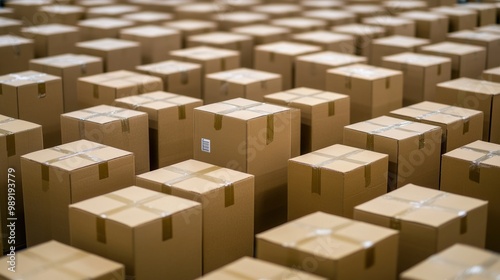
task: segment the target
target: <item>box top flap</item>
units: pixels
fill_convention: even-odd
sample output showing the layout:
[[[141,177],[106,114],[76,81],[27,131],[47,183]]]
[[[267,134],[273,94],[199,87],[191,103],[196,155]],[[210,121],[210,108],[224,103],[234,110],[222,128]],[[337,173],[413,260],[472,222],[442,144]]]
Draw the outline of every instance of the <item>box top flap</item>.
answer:
[[[136,66],[137,69],[146,72],[154,74],[161,74],[166,75],[198,69],[201,69],[201,66],[198,64],[188,62],[184,62],[176,60],[169,60],[161,62]]]
[[[398,26],[406,24],[414,24],[414,21],[404,18],[397,17],[391,16],[376,16],[374,17],[364,18],[362,23],[369,24],[379,25],[386,26]]]
[[[253,40],[250,36],[246,35],[226,32],[209,32],[211,33],[206,33],[198,35],[194,35],[190,36],[188,40],[190,41],[205,42],[212,42],[218,44],[227,44],[237,42]]]
[[[171,55],[179,57],[184,57],[199,60],[209,60],[225,58],[230,57],[235,57],[235,56],[239,57],[239,52],[237,51],[224,49],[205,46],[199,46],[201,47],[185,48],[187,49],[176,50],[170,51]]]
[[[129,20],[142,22],[163,21],[167,22],[168,21],[173,19],[173,15],[170,13],[161,12],[147,11],[143,11],[141,12],[137,12],[123,15],[122,18],[125,19]]]
[[[74,26],[69,25],[57,24],[47,24],[43,25],[40,25],[29,27],[22,28],[22,32],[26,32],[35,34],[46,35],[62,34],[66,33],[77,32],[79,31],[79,28]]]
[[[40,11],[45,11],[50,13],[59,14],[64,14],[64,15],[77,13],[81,14],[85,12],[85,8],[81,7],[82,6],[70,5],[62,5],[52,4],[54,5],[40,7]]]
[[[153,25],[145,25],[141,26],[123,29],[119,32],[122,34],[127,34],[142,37],[153,37],[162,36],[175,35],[180,33],[176,30],[167,28],[168,27],[164,27]]]
[[[139,107],[149,108],[157,110],[175,107],[196,103],[200,103],[200,105],[204,102],[200,99],[162,91],[156,91],[154,92],[147,93],[116,99],[115,102],[127,104],[133,108],[141,108]]]
[[[102,63],[103,59],[99,57],[81,54],[63,54],[59,55],[41,58],[31,60],[30,63],[34,63],[46,65],[63,68],[67,67],[76,66],[85,67],[86,64],[91,63]]]
[[[436,53],[443,54],[447,54],[462,55],[471,54],[479,52],[485,52],[485,48],[479,46],[459,43],[451,42],[443,42],[421,47],[421,51],[430,51]]]
[[[473,164],[489,165],[491,166],[500,167],[500,145],[498,144],[486,142],[478,140],[444,154],[443,157],[449,157],[469,161]]]
[[[135,25],[134,24],[134,22],[128,20],[109,17],[100,17],[96,18],[93,18],[81,20],[78,22],[78,26],[83,27],[87,27],[103,29],[113,29],[126,27]]]
[[[438,87],[445,87],[455,89],[461,91],[465,91],[474,92],[491,95],[496,95],[500,94],[500,83],[497,83],[484,80],[479,80],[467,78],[460,78],[444,82],[438,84]]]
[[[182,19],[184,20],[179,20],[168,22],[165,23],[164,26],[177,29],[180,30],[184,30],[188,31],[191,30],[195,30],[205,28],[214,28],[216,27],[216,23],[211,21],[198,20],[194,19]]]
[[[352,35],[336,33],[328,31],[322,30],[318,30],[316,31],[307,32],[296,34],[295,33],[292,37],[295,39],[304,40],[309,40],[318,42],[329,43],[340,41],[353,40],[354,38]],[[338,53],[341,54],[343,53]]]
[[[267,20],[269,19],[269,15],[261,13],[252,12],[244,11],[234,11],[236,12],[231,12],[219,14],[214,15],[213,19],[223,21],[239,22],[243,23],[255,21],[262,21]]]
[[[419,103],[392,111],[391,110],[391,114],[396,115],[404,116],[412,118],[416,121],[426,120],[444,124],[450,124],[459,121],[467,121],[472,117],[478,115],[482,115],[481,111],[474,110],[432,102],[425,101],[420,103]]]
[[[236,69],[209,74],[207,74],[206,77],[212,79],[223,80],[227,82],[242,84],[248,84],[256,82],[266,81],[272,79],[280,78],[281,75],[273,73],[245,68],[240,68]]]
[[[338,66],[350,64],[361,63],[367,62],[366,58],[364,57],[353,55],[335,52],[329,51],[325,51],[327,52],[322,52],[305,55],[297,57],[297,61],[306,61],[321,64],[323,65]]]
[[[320,104],[328,103],[337,100],[349,98],[349,96],[342,94],[314,89],[310,88],[300,87],[302,88],[297,88],[286,91],[270,94],[265,96],[266,99],[271,99],[280,101],[287,104],[289,106],[295,104],[300,104],[304,105],[313,106]]]
[[[304,16],[318,18],[329,20],[337,19],[350,18],[355,18],[355,17],[354,13],[348,11],[329,9],[317,9],[319,10],[305,11],[303,14]]]
[[[480,32],[468,30],[463,30],[461,31],[453,32],[448,34],[449,39],[450,38],[454,38],[471,40],[480,41],[490,42],[499,41],[500,39],[500,34],[496,34],[483,32]]]
[[[23,72],[13,73],[8,75],[0,76],[0,84],[10,85],[15,87],[20,86],[32,84],[36,84],[43,83],[51,81],[61,81],[60,77],[47,74],[41,72],[33,71],[25,71]]]
[[[369,65],[361,64],[354,64],[346,66],[330,69],[326,72],[344,76],[348,76],[354,78],[373,80],[387,78],[396,75],[402,75],[401,71],[384,68]]]
[[[254,25],[248,25],[240,27],[233,28],[231,32],[239,33],[256,36],[267,36],[279,34],[286,34],[291,32],[286,28],[277,26],[262,24],[256,24]]]
[[[384,60],[405,64],[412,65],[416,65],[426,67],[439,64],[446,63],[451,63],[451,59],[446,57],[436,56],[425,54],[406,52],[384,57]]]
[[[259,51],[263,51],[281,54],[286,55],[295,56],[308,53],[321,51],[321,47],[317,46],[298,43],[285,41],[276,42],[257,46],[256,45],[255,50]]]
[[[301,11],[301,7],[302,6],[289,3],[272,3],[268,4],[259,5],[252,7],[252,10],[260,12],[263,12],[273,14],[278,14],[297,11],[297,12]]]
[[[132,41],[112,38],[105,38],[103,39],[99,39],[90,41],[80,42],[76,43],[77,47],[88,48],[100,50],[105,51],[110,51],[117,50],[125,48],[130,48],[139,47],[140,43]]]
[[[430,44],[430,40],[426,39],[406,36],[396,35],[392,35],[394,36],[390,36],[377,39],[373,40],[373,44],[387,45],[393,47],[405,47],[409,48]]]
[[[452,16],[457,16],[474,15],[475,17],[476,13],[477,12],[466,9],[458,9],[455,7],[450,7],[442,6],[440,7],[432,8],[431,11],[434,12]]]
[[[93,122],[96,123],[103,124],[111,122],[128,122],[128,119],[136,117],[142,116],[147,118],[147,114],[143,112],[105,105],[97,105],[99,106],[92,107],[85,109],[68,113],[63,114],[60,116],[68,118],[75,118],[81,121]]]
[[[447,16],[436,13],[431,13],[427,11],[412,11],[408,12],[403,12],[398,15],[404,18],[407,18],[418,21],[433,21],[441,19],[442,20],[448,20]]]
[[[333,27],[332,30],[335,32],[339,32],[351,34],[359,36],[365,36],[373,34],[385,34],[385,28],[378,26],[367,25],[365,24],[351,23],[353,24],[347,24]]]
[[[290,108],[281,106],[258,102],[247,99],[241,98],[238,98],[225,101],[202,106],[194,109],[196,110],[205,111],[219,115],[231,117],[246,120],[269,115],[290,110]]]
[[[11,133],[17,133],[23,131],[35,129],[41,129],[41,125],[30,122],[25,121],[23,120],[11,118],[6,116],[0,115],[0,137]]]
[[[322,20],[310,18],[302,17],[286,17],[288,18],[283,18],[275,19],[271,21],[271,24],[283,26],[287,27],[291,27],[302,28],[308,26],[326,26],[326,22]]]

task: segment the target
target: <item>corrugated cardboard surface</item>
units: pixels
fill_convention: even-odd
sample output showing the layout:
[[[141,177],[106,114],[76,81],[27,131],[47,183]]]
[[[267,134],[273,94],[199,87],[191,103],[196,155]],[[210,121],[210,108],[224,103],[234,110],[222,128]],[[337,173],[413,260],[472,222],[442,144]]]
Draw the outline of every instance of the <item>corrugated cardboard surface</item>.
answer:
[[[291,38],[293,41],[306,44],[310,44],[319,46],[326,51],[339,52],[345,54],[354,54],[355,50],[355,41],[354,36],[345,34],[336,33],[328,31],[322,30],[318,30],[316,31],[310,31],[292,35]]]
[[[270,43],[284,40],[288,40],[291,34],[290,30],[286,28],[271,25],[261,24],[251,24],[253,25],[248,25],[231,29],[231,32],[252,36],[254,41],[254,45],[266,44]]]
[[[440,42],[445,40],[447,35],[449,22],[448,17],[440,14],[435,13],[431,13],[427,11],[410,11],[399,14],[398,16],[415,21],[416,25],[416,37],[430,39],[432,43]]]
[[[448,34],[447,40],[454,42],[474,45],[481,46],[485,47],[487,52],[486,65],[485,69],[488,69],[500,66],[500,54],[497,49],[500,49],[500,34],[493,34],[476,32],[468,30],[461,31]]]
[[[483,72],[482,78],[489,81],[499,83],[500,81],[500,67],[496,67],[498,68],[488,69]]]
[[[75,45],[80,39],[80,33],[78,28],[70,25],[54,24],[45,24],[36,26],[22,28],[21,32],[25,37],[34,39],[35,47],[35,57],[42,57],[68,53],[74,53],[76,50]]]
[[[372,45],[372,49],[370,61],[372,65],[377,65],[381,66],[382,61],[383,57],[399,53],[408,52],[414,52],[420,47],[430,44],[430,40],[426,39],[404,36],[396,35],[386,37],[373,40]]]
[[[96,56],[103,58],[105,72],[124,70],[133,70],[136,66],[141,64],[140,44],[136,42],[119,39],[113,39],[119,36],[110,36],[110,38],[98,39],[90,41],[80,42],[76,44],[78,53]]]

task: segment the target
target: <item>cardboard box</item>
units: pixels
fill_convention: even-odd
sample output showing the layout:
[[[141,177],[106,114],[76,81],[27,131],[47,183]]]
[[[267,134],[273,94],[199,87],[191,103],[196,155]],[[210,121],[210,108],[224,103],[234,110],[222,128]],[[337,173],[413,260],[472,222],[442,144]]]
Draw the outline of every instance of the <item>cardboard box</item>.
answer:
[[[6,35],[11,34],[9,35],[19,34],[23,23],[20,20],[2,17],[0,17],[0,35]]]
[[[85,108],[103,104],[112,105],[115,99],[128,96],[136,95],[148,92],[158,91],[163,89],[163,84],[162,79],[154,76],[141,74],[134,72],[123,70],[115,71],[78,78],[77,83],[77,94],[80,108]]]
[[[220,30],[229,31],[233,28],[245,26],[255,24],[263,24],[267,23],[269,19],[269,15],[262,13],[258,13],[246,11],[231,11],[233,12],[219,13],[213,15],[213,20],[217,22]]]
[[[442,131],[440,127],[426,124],[408,121],[401,119],[384,116],[362,122],[357,123],[344,127],[343,144],[358,148],[365,149],[387,154],[389,154],[388,192],[410,183],[418,184],[429,188],[438,189],[439,185],[439,171],[441,151]]]
[[[294,73],[295,58],[299,56],[321,51],[321,47],[298,43],[283,41],[261,45],[255,47],[255,69],[276,73],[282,75],[283,89],[295,88]]]
[[[350,35],[343,34],[339,34],[332,32],[321,30],[317,30],[319,31],[314,31],[291,35],[291,40],[295,42],[313,45],[316,45],[327,51],[331,51],[338,52],[346,54],[354,54],[355,49],[354,46],[354,37]]]
[[[288,28],[293,33],[298,33],[314,31],[319,30],[324,30],[327,26],[327,22],[323,20],[304,17],[288,17],[284,18],[280,18],[269,21],[271,25],[273,25]]]
[[[456,244],[432,256],[403,272],[400,277],[401,280],[411,280],[413,279],[428,280],[440,278],[443,279],[451,279],[459,277],[468,277],[480,279],[487,279],[492,276],[500,274],[499,264],[500,260],[498,254],[475,247],[462,244]]]
[[[271,43],[286,40],[290,38],[291,31],[287,28],[270,25],[261,24],[249,25],[240,27],[232,28],[230,32],[240,34],[251,36],[253,39],[254,45],[258,45]]]
[[[182,20],[171,21],[164,23],[164,26],[173,29],[177,30],[181,33],[182,37],[183,45],[184,49],[187,45],[187,38],[194,35],[203,34],[213,32],[217,30],[217,24],[211,21],[207,21],[192,19],[186,19]]]
[[[381,66],[390,69],[399,70],[403,72],[403,105],[406,106],[427,100],[435,100],[436,90],[436,85],[441,82],[447,81],[451,79],[451,59],[446,57],[427,55],[409,52],[397,54],[396,55],[386,56],[382,58]]]
[[[14,14],[14,10],[13,8],[9,8],[4,6],[5,7],[0,8],[0,16],[2,17],[14,19],[15,18]]]
[[[485,69],[488,69],[500,66],[500,54],[498,51],[500,48],[500,34],[481,33],[475,31],[465,30],[463,31],[455,32],[449,34],[447,40],[453,42],[481,46],[486,49],[486,65]]]
[[[481,26],[494,25],[496,22],[496,8],[494,4],[488,3],[473,2],[469,2],[467,3],[462,3],[462,5],[456,5],[456,7],[473,11],[477,13],[477,26]]]
[[[34,39],[35,48],[35,57],[43,57],[67,53],[75,53],[75,44],[80,41],[80,36],[78,28],[73,26],[58,24],[47,24],[45,25],[40,25],[32,27],[26,27],[22,29],[22,32],[25,37]]]
[[[361,22],[365,18],[376,16],[381,16],[385,14],[385,10],[382,6],[374,4],[358,2],[359,3],[353,2],[355,3],[349,3],[348,5],[343,7],[343,9],[352,13],[356,15],[357,19],[357,22]]]
[[[21,71],[25,71],[29,69],[29,60],[34,58],[34,42],[33,40],[11,35],[0,35],[0,55],[2,58],[2,63],[0,63],[0,75],[4,75]]]
[[[203,275],[245,256],[253,256],[254,242],[254,176],[233,170],[194,160],[188,160],[183,162],[137,176],[136,184],[141,187],[160,192],[166,193],[201,203],[203,251]]]
[[[416,33],[416,25],[413,20],[397,17],[382,15],[384,16],[368,17],[363,19],[362,22],[364,24],[379,26],[385,28],[387,36],[397,35],[411,37],[415,37]]]
[[[157,91],[139,95],[121,98],[115,100],[115,106],[144,112],[148,114],[149,122],[149,143],[150,169],[153,170],[179,162],[193,158],[193,109],[204,104],[202,100],[166,92]]]
[[[493,82],[500,83],[500,67],[495,67],[497,68],[488,69],[484,71],[483,72],[482,77],[485,81],[486,80]]]
[[[365,56],[370,58],[371,54],[371,48],[372,40],[378,38],[385,36],[385,29],[382,27],[355,23],[351,24],[336,26],[332,27],[331,31],[354,36],[355,40],[355,54]]]
[[[134,157],[132,153],[85,140],[81,140],[55,147],[26,154],[21,157],[21,163],[25,212],[27,245],[32,246],[53,239],[68,244],[70,240],[68,218],[68,205],[80,201],[129,186],[134,183]]]
[[[448,17],[440,14],[435,13],[431,13],[427,11],[410,11],[401,13],[397,16],[415,21],[416,27],[416,37],[421,38],[429,39],[433,43],[437,43],[445,40],[448,32],[448,28],[449,22]]]
[[[292,220],[314,212],[319,211],[352,219],[354,207],[360,204],[387,193],[388,155],[337,144],[288,160],[288,220]]]
[[[129,0],[128,3],[139,6],[140,7],[145,11],[157,11],[161,12],[174,13],[176,8],[186,4],[192,3],[195,1],[191,0],[178,0],[168,1],[146,0]],[[100,1],[98,0],[91,0],[94,1]]]
[[[300,109],[301,113],[301,119],[300,138],[301,149],[300,154],[308,153],[312,151],[332,145],[342,143],[342,131],[344,126],[349,124],[350,114],[349,115],[350,105],[350,97],[345,95],[331,92],[321,91],[310,88],[297,88],[289,90],[267,95],[263,98],[265,102],[292,108]]]
[[[121,18],[123,19],[132,21],[136,23],[136,25],[162,25],[166,22],[173,20],[173,15],[169,13],[161,12],[156,12],[155,10],[151,10],[149,11],[147,10],[142,12],[138,12],[122,15]]]
[[[477,12],[469,10],[456,8],[457,7],[439,7],[429,10],[432,12],[443,15],[448,17],[449,21],[449,32],[453,32],[463,30],[474,29],[477,25],[478,20],[477,17]]]
[[[255,280],[262,279],[271,279],[273,278],[287,280],[297,279],[310,280],[323,280],[327,279],[315,275],[278,265],[268,262],[248,257],[244,257],[229,264],[213,272],[203,276],[203,277],[198,280],[238,280],[242,277],[246,277],[243,279],[251,279]]]
[[[54,4],[56,5],[42,6],[39,11],[47,15],[48,23],[53,23],[76,26],[79,20],[83,19],[86,10],[82,7],[74,5],[64,5]]]
[[[331,9],[319,9],[317,10],[306,11],[302,13],[303,17],[318,19],[326,21],[330,27],[336,26],[356,23],[356,15],[353,13],[347,11]]]
[[[397,16],[399,14],[404,12],[419,11],[426,11],[428,10],[428,6],[426,1],[422,1],[414,0],[416,1],[392,0],[388,0],[390,1],[385,1],[381,4],[385,7],[388,14],[393,16]]]
[[[101,58],[99,57],[85,55],[67,54],[60,55],[30,60],[30,69],[35,71],[42,72],[52,75],[61,77],[63,86],[64,112],[70,112],[79,109],[77,97],[77,79],[89,75],[99,74],[103,72],[103,63]]]
[[[281,75],[273,73],[244,68],[239,68],[231,70],[209,74],[206,75],[204,85],[204,100],[206,104],[224,101],[226,100],[240,97],[256,101],[264,101],[264,96],[268,94],[278,92],[282,90],[282,82]]]
[[[84,139],[132,152],[134,153],[135,159],[135,175],[150,171],[149,160],[148,114],[142,112],[104,105],[100,105],[85,109],[68,113],[61,115],[61,126],[62,142],[67,143],[79,140]]]
[[[500,34],[500,25],[498,24],[496,25],[491,25],[475,28],[476,31],[488,33]],[[498,16],[498,12],[497,13],[497,18]],[[498,8],[496,9],[498,10]]]
[[[125,40],[109,38],[101,39],[90,41],[80,42],[76,44],[78,53],[101,57],[103,59],[104,67],[104,72],[108,72],[120,70],[133,70],[134,67],[141,64],[141,51],[140,44],[136,42]]]
[[[298,133],[294,132],[295,122],[299,123],[301,118],[293,118],[295,112],[288,108],[249,100],[239,98],[195,108],[194,135],[194,159],[219,166],[255,175],[255,232],[260,232],[286,221],[286,194],[287,162],[292,156],[292,149],[297,141],[291,137],[299,137]]]
[[[462,77],[476,78],[480,76],[485,69],[486,61],[486,49],[483,47],[473,45],[450,42],[444,42],[426,46],[420,48],[420,53],[440,56],[449,57],[452,61],[452,79],[456,79]]]
[[[119,4],[115,4],[113,5],[109,5],[97,7],[95,7],[87,9],[86,13],[85,15],[87,19],[105,17],[116,18],[126,14],[128,14],[140,11],[140,7],[133,5]]]
[[[35,151],[43,149],[43,144],[42,127],[37,124],[0,115],[0,143],[1,148],[0,157],[0,176],[1,180],[0,187],[0,201],[2,206],[0,210],[0,217],[5,227],[1,227],[0,233],[1,235],[0,246],[10,252],[10,246],[20,249],[26,246],[25,234],[23,196],[22,172],[20,164],[20,156]],[[11,231],[14,233],[13,240],[9,239]],[[6,227],[8,224],[14,224],[14,228]]]
[[[157,77],[161,79],[163,83],[163,90],[169,92],[174,92],[183,95],[195,98],[202,98],[202,70],[200,65],[198,64],[173,60],[167,60],[161,62],[138,66],[135,69],[139,72]]]
[[[313,0],[305,0],[300,2],[300,4],[303,8],[303,9],[307,11],[307,10],[328,9],[340,9],[343,7],[344,3],[334,0],[319,1]]]
[[[229,10],[232,11],[232,10],[237,11],[245,11],[250,10],[251,7],[254,6],[261,4],[263,2],[260,0],[239,0],[241,1],[231,2],[227,2],[226,5],[227,5]]]
[[[398,260],[398,272],[401,272],[456,243],[462,243],[479,247],[484,247],[486,230],[487,210],[488,202],[468,197],[409,184],[404,187],[355,207],[354,212],[354,219],[380,226],[398,230],[400,238]]]
[[[16,253],[15,260],[18,265],[14,266],[15,272],[9,271],[9,256],[2,257],[2,268],[0,271],[0,277],[3,279],[63,279],[87,280],[108,279],[125,280],[125,274],[124,267],[122,264],[103,258],[55,241],[50,241]]]
[[[253,41],[252,37],[245,35],[226,32],[212,32],[210,33],[190,36],[187,40],[187,47],[208,46],[238,51],[240,52],[241,65],[244,67],[252,67],[253,63]]]
[[[45,148],[51,147],[61,143],[61,132],[59,116],[63,113],[63,105],[62,82],[60,77],[58,77],[34,71],[26,71],[0,76],[0,114],[10,117],[36,123],[43,126],[43,142]]]
[[[126,40],[134,41],[140,43],[141,49],[141,57],[142,64],[152,63],[167,60],[169,51],[181,48],[181,37],[178,31],[157,26],[151,25],[144,25],[144,26],[122,29],[120,32],[120,38]]]
[[[442,131],[442,142],[441,153],[445,153],[472,142],[478,140],[482,139],[482,127],[484,115],[481,111],[474,110],[432,102],[425,101],[420,103],[399,109],[390,112],[390,116],[411,121],[419,122],[441,127]]]
[[[202,73],[201,77],[203,77],[207,74],[233,69],[240,68],[240,55],[238,51],[229,50],[204,46],[196,47],[172,51],[170,53],[171,59],[200,64],[202,67]]]
[[[500,217],[500,203],[498,185],[500,170],[500,145],[481,141],[475,141],[447,153],[443,155],[442,159],[441,180],[441,190],[458,194],[489,201],[488,210],[488,223],[486,237],[486,248],[500,253],[500,242],[498,238],[500,231],[500,227],[497,222]]]
[[[175,8],[175,14],[176,18],[181,19],[190,19],[211,20],[213,14],[222,13],[229,11],[225,5],[218,5],[217,3],[205,2],[198,2],[200,3],[192,2],[194,3],[189,3],[182,5]]]
[[[362,121],[386,114],[392,110],[402,107],[403,95],[403,76],[401,71],[393,70],[361,64],[353,64],[347,66],[331,69],[327,71],[326,78],[326,90],[349,95],[351,99],[351,123]]]
[[[331,279],[396,279],[396,273],[398,242],[398,236],[397,231],[321,212],[317,212],[287,223],[257,235],[257,258],[263,260],[313,273]]]
[[[107,38],[119,38],[119,31],[124,28],[129,28],[134,26],[135,24],[133,21],[116,18],[108,17],[101,17],[99,18],[95,18],[80,20],[77,25],[80,29],[81,33],[81,39],[86,41]]]
[[[116,0],[78,0],[76,4],[77,5],[86,8],[97,7],[101,6],[112,5],[116,4]],[[131,0],[132,3],[133,0]]]
[[[33,25],[41,24],[41,21],[36,19],[39,8],[45,6],[50,5],[54,2],[51,0],[11,0],[5,3],[5,5],[1,5],[13,9],[14,14],[14,18],[26,21]]]
[[[416,52],[418,48],[430,44],[430,40],[426,39],[411,37],[396,35],[390,36],[373,40],[371,48],[372,48],[371,57],[371,64],[381,66],[383,58],[390,55],[407,52]]]
[[[121,263],[125,266],[126,279],[175,279],[184,280],[191,279],[201,276],[202,246],[202,224],[201,205],[196,202],[133,186],[70,205],[69,210],[69,216],[71,239],[71,244],[76,247]]]
[[[482,111],[484,115],[483,130],[483,135],[482,140],[500,144],[500,84],[487,81],[464,78],[458,79],[438,84],[437,89],[436,102]]]
[[[302,11],[302,7],[298,4],[286,3],[269,3],[267,4],[259,5],[251,7],[250,10],[255,12],[267,14],[273,19],[291,17],[299,16]]]

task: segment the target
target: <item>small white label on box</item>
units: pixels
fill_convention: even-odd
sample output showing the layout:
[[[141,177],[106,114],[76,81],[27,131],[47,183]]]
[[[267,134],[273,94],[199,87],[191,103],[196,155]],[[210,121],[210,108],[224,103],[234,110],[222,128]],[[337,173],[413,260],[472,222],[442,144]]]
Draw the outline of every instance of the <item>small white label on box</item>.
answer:
[[[204,152],[210,153],[211,151],[211,144],[209,139],[202,138],[201,141],[201,150]]]

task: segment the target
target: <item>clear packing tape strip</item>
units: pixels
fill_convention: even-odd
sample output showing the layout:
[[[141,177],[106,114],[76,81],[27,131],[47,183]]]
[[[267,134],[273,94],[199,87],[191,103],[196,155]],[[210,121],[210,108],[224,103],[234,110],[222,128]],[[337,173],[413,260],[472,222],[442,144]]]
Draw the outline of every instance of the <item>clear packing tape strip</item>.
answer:
[[[123,133],[128,133],[130,132],[130,128],[129,119],[126,117],[118,116],[118,114],[128,111],[126,110],[128,109],[114,110],[107,112],[103,112],[101,113],[86,109],[78,111],[90,114],[89,116],[83,118],[79,118],[79,131],[80,137],[81,139],[85,139],[85,121],[93,118],[100,117],[105,117],[114,118],[120,121],[121,125],[121,129]]]
[[[500,255],[495,254],[488,258],[484,262],[480,263],[470,266],[441,257],[437,255],[431,256],[427,261],[438,264],[441,266],[451,266],[457,268],[457,273],[451,279],[460,280],[464,280],[482,275],[481,279],[498,279],[500,271],[489,269],[495,266],[500,262]]]
[[[335,101],[319,96],[320,95],[328,92],[322,91],[315,92],[311,94],[305,95],[300,94],[289,91],[284,92],[288,94],[296,96],[296,97],[285,100],[287,104],[287,106],[290,106],[293,102],[302,98],[306,98],[310,97],[326,101],[328,102],[328,116],[334,116],[335,114]]]
[[[93,96],[95,99],[99,99],[100,97],[99,87],[103,85],[100,84],[107,82],[119,80],[123,80],[128,81],[135,84],[137,91],[138,94],[146,93],[148,91],[145,89],[146,85],[142,81],[140,82],[132,80],[128,80],[131,78],[137,78],[139,74],[134,74],[132,75],[131,75],[116,77],[103,80],[96,83],[97,82],[92,82],[91,84],[92,88],[92,92]]]
[[[48,75],[47,74],[41,73],[37,74],[27,75],[12,74],[8,74],[12,78],[5,80],[0,80],[0,95],[3,95],[3,84],[19,81],[29,81],[37,84],[38,94],[38,98],[44,98],[46,95],[46,81],[42,79],[39,78],[43,77]]]
[[[367,78],[371,78],[376,76],[377,69],[378,68],[375,67],[371,68],[354,68],[350,69],[344,73],[345,75],[345,87],[349,89],[353,88],[352,87],[352,79],[354,75],[363,77]],[[383,77],[386,81],[385,87],[388,88],[390,87],[390,77]]]
[[[7,123],[14,121],[16,121],[17,120],[13,118],[10,118],[0,121],[0,136],[5,134],[6,140],[6,145],[7,157],[15,156],[16,152],[16,147],[15,134],[10,131],[1,128],[1,125]]]
[[[466,146],[465,146],[460,148],[460,149],[472,151],[484,154],[484,155],[480,157],[473,161],[472,162],[469,168],[469,180],[474,181],[472,182],[480,183],[481,178],[481,163],[488,159],[493,157],[496,156],[500,156],[500,150],[486,150],[474,148]],[[483,165],[482,167],[488,167]]]
[[[147,96],[141,95],[140,97],[144,99],[147,99],[147,101],[135,103],[133,104],[133,108],[134,110],[140,107],[140,106],[156,102],[163,102],[171,104],[177,105],[178,111],[178,119],[181,120],[186,119],[186,106],[183,104],[178,103],[173,101],[172,99],[180,97],[178,96],[174,96],[162,98],[155,98]]]
[[[407,107],[414,110],[422,111],[427,113],[420,115],[416,117],[417,120],[421,120],[429,117],[432,116],[440,114],[455,117],[461,119],[463,122],[463,129],[462,134],[466,134],[469,130],[469,124],[470,120],[469,117],[467,117],[460,115],[447,112],[448,111],[458,107],[450,106],[446,107],[442,109],[436,110],[428,110],[412,106]]]
[[[406,126],[415,123],[410,121],[406,121],[399,123],[391,125],[386,125],[380,124],[370,121],[366,121],[364,122],[372,125],[379,126],[382,128],[368,132],[367,137],[367,149],[372,150],[374,150],[374,135],[377,134],[394,129],[398,129],[399,130],[413,133],[417,133],[419,138],[419,149],[421,149],[425,147],[425,134],[418,131],[413,130],[404,128],[404,126]]]

